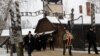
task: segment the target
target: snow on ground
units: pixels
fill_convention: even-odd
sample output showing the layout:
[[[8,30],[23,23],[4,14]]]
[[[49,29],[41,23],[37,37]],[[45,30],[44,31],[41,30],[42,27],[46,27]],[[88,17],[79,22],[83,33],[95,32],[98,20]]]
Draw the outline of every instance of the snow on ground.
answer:
[[[4,48],[0,48],[0,56],[10,56],[10,55],[6,53],[6,49]]]
[[[6,48],[0,48],[0,56],[10,56],[10,51],[9,49],[9,53],[7,53]],[[17,54],[15,53],[13,53],[13,56],[17,56]],[[27,53],[25,51],[24,56],[27,56]]]
[[[0,56],[10,56],[10,53],[8,53],[8,54],[6,53],[6,48],[3,47],[3,48],[0,48]],[[76,50],[72,50],[72,53],[82,53],[82,54],[88,54],[88,51],[76,51]],[[55,51],[54,52],[63,52],[63,49],[60,48],[55,48]],[[50,51],[48,47],[46,51],[51,53],[52,51]],[[24,52],[24,56],[27,56],[27,52]],[[37,54],[37,51],[35,51],[33,52],[33,55],[35,55],[35,52]],[[95,54],[94,51],[91,51],[91,54]],[[14,56],[16,56],[16,53],[13,54]],[[98,49],[100,51],[100,47],[98,47]],[[44,52],[44,51],[40,51],[40,52]],[[68,49],[66,51],[68,52]],[[100,53],[100,52],[99,52]],[[43,54],[42,55],[43,55]]]
[[[35,29],[22,29],[22,35],[27,35],[30,30],[32,34],[35,35]],[[9,30],[5,29],[7,30],[3,30],[1,34],[1,36],[9,36]],[[44,32],[47,34],[54,32],[52,31],[46,31],[48,32]],[[41,34],[43,33],[38,33]]]

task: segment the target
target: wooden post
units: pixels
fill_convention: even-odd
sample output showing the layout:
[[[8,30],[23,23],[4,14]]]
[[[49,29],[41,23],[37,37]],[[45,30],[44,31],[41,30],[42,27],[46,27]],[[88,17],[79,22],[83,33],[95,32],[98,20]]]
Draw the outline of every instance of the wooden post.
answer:
[[[91,27],[92,25],[94,32],[95,30],[95,7],[93,3],[91,5]]]
[[[74,25],[74,8],[72,8],[71,11],[71,22],[70,20],[71,26],[71,30],[70,30],[72,33],[72,29]]]
[[[15,43],[14,38],[14,34],[13,36],[14,32],[13,34],[14,24],[14,22],[13,17],[14,19],[14,14],[13,10],[10,9],[9,12],[10,12],[11,20],[11,26],[13,26],[9,28],[10,34],[10,39],[11,43],[10,50],[11,48],[10,55],[11,56],[13,56],[14,50],[13,52],[14,49],[13,48]],[[15,48],[15,50],[16,50],[16,49]]]
[[[16,36],[16,46],[17,56],[23,56],[23,42],[22,44],[23,40],[22,38],[22,34],[21,30],[22,32],[21,27],[21,19],[19,7],[19,2],[17,1],[15,1],[15,5],[16,9],[15,8],[16,12],[16,20],[17,18],[15,25],[15,30],[16,34],[15,32]]]
[[[22,41],[23,42],[21,28],[21,18],[19,8],[19,2],[18,1],[14,1],[13,4],[13,6],[10,11],[11,19],[11,34],[12,38],[11,41],[14,42],[14,43],[16,47],[15,50],[16,48],[17,56],[23,56],[23,47],[22,43],[23,45]],[[13,9],[13,10],[12,11],[12,9]],[[13,49],[12,48],[12,50],[13,50]]]

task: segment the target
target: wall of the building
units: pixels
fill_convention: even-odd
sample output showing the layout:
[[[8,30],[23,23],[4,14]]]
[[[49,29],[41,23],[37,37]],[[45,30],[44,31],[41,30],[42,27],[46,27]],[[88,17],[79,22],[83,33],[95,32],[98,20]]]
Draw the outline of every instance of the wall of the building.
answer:
[[[59,48],[63,47],[63,39],[64,29],[61,25],[57,24],[56,23],[56,27],[55,38],[55,47]]]

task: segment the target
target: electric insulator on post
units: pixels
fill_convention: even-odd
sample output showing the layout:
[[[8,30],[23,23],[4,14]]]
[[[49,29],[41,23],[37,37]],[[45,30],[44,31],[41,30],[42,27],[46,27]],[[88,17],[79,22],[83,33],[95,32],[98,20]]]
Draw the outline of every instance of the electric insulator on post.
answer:
[[[79,5],[79,12],[82,13],[83,13],[82,9],[82,5]]]

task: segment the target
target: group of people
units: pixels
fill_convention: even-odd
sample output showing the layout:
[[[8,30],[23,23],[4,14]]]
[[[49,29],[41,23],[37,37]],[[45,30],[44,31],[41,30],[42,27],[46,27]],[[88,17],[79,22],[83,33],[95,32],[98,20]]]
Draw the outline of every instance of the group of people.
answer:
[[[54,38],[52,34],[49,34],[51,35],[47,37],[44,32],[42,35],[36,34],[34,37],[31,33],[31,31],[29,31],[28,35],[25,36],[23,40],[24,40],[24,46],[25,48],[28,52],[28,56],[31,56],[31,54],[36,48],[37,51],[41,51],[41,49],[46,50],[47,42],[48,40],[50,45],[50,50],[53,49],[54,51]]]
[[[73,35],[69,30],[65,29],[66,30],[63,36],[63,55],[65,55],[66,51],[66,46],[68,49],[69,55],[72,56],[72,50],[71,52],[72,48],[73,39]],[[96,34],[92,27],[90,27],[88,32],[87,33],[88,48],[88,54],[91,54],[90,49],[93,45],[95,53],[95,54],[99,54],[98,49],[97,51],[96,38]]]
[[[27,34],[24,38],[24,45],[27,51],[28,51],[28,55],[31,56],[32,51],[35,49],[39,51],[41,51],[41,49],[46,50],[46,49],[47,44],[46,46],[47,42],[48,40],[50,45],[50,50],[54,50],[54,40],[55,42],[54,38],[55,39],[53,35],[51,33],[49,37],[48,37],[43,33],[42,35],[36,34],[34,37],[31,33],[31,31],[29,31],[28,36]],[[72,50],[71,52],[72,48],[73,38],[73,34],[68,30],[66,28],[66,30],[63,36],[63,55],[65,55],[66,51],[66,46],[68,49],[69,55],[72,55]],[[87,33],[87,37],[88,43],[89,44],[88,47],[88,52],[90,55],[91,51],[90,53],[90,49],[93,45],[95,53],[95,54],[99,54],[97,49],[96,40],[96,34],[92,27],[91,27]]]

